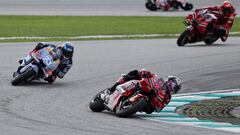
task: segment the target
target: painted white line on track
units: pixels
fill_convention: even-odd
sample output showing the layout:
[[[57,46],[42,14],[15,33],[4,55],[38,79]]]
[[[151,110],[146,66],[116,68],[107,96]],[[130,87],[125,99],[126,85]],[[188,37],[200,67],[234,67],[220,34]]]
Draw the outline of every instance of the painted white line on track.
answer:
[[[190,100],[202,100],[211,99],[215,99],[213,98],[217,99],[219,97],[213,97],[199,96],[185,96],[181,97],[175,97],[175,99],[186,99],[186,98]]]
[[[0,37],[0,40],[26,40],[43,39],[41,40],[46,39],[103,39],[120,38],[139,38],[156,37],[176,37],[180,35],[181,34],[139,34],[135,35],[103,35],[87,36],[83,36],[67,37],[63,36],[55,37],[45,37],[31,36],[27,36],[11,37]],[[240,34],[240,32],[231,32],[230,35],[236,35]]]

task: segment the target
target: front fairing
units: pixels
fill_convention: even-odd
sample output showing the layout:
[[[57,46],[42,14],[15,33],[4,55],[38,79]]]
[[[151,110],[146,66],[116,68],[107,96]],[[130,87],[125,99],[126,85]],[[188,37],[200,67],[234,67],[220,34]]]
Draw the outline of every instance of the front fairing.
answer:
[[[108,109],[109,110],[114,111],[116,107],[119,103],[119,102],[122,97],[122,95],[119,91],[115,90],[113,94],[109,95],[106,99],[104,103],[105,105]]]
[[[57,68],[60,63],[60,60],[58,59],[54,61],[53,56],[50,54],[53,52],[51,52],[53,48],[49,47],[45,47],[47,48],[44,48],[38,51],[34,52],[31,53],[31,55],[34,59],[37,64],[38,64],[39,68],[41,68],[43,72],[43,77],[46,78],[52,75],[52,72]]]

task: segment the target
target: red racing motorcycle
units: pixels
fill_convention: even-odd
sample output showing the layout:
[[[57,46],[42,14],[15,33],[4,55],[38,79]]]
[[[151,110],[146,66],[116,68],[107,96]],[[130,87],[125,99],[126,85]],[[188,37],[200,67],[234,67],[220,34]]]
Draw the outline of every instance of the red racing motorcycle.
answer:
[[[187,11],[192,10],[193,8],[193,4],[188,2],[185,1],[187,0],[167,0],[167,5],[168,3],[169,8],[177,10],[181,8],[182,10]],[[162,8],[156,5],[162,1],[158,0],[146,0],[145,6],[148,10],[152,11],[161,10]]]
[[[184,21],[186,22],[184,22],[187,27],[185,31],[180,35],[177,41],[177,45],[180,46],[184,46],[187,44],[189,44],[203,41],[204,42],[209,45],[210,45],[217,41],[220,37],[221,30],[217,29],[216,27],[217,21],[218,21],[216,16],[213,14],[206,14],[204,15],[200,15],[194,19],[190,22]]]
[[[94,96],[91,100],[89,104],[89,108],[94,112],[100,112],[106,110],[113,112],[119,117],[127,117],[132,115],[138,112],[141,112],[145,110],[148,106],[150,104],[156,108],[156,110],[161,110],[162,106],[161,101],[162,103],[161,94],[161,90],[160,92],[162,82],[163,80],[159,77],[155,75],[151,78],[139,80],[132,80],[118,86],[114,92],[114,93],[110,94],[107,89],[103,90]],[[149,98],[148,94],[145,94],[150,92],[143,89],[135,90],[128,90],[128,89],[131,84],[131,86],[136,85],[145,85],[140,88],[145,87],[149,87],[150,85],[151,92],[154,92],[156,96],[153,98]],[[151,82],[151,84],[148,83]]]

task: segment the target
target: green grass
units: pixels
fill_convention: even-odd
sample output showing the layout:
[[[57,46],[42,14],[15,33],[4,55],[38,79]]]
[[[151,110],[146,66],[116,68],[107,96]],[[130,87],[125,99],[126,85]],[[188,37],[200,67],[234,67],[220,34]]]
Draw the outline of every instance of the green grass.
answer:
[[[179,33],[183,31],[185,27],[182,22],[184,21],[184,17],[168,17],[146,16],[136,16],[132,17],[128,16],[116,16],[118,17],[110,16],[0,16],[0,37],[31,36],[55,37],[62,36],[67,37],[78,36],[101,35],[115,35],[146,34],[172,34]],[[239,31],[240,27],[240,18],[236,18],[235,24],[233,27],[233,31]]]

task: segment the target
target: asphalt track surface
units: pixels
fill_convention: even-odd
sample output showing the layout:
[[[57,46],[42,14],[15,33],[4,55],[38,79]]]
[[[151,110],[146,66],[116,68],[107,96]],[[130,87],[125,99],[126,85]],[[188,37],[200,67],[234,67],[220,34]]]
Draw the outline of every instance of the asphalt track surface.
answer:
[[[15,71],[18,65],[17,60],[23,56],[34,47],[36,43],[0,43],[0,57],[1,61],[0,70],[0,130],[2,135],[73,135],[100,135],[98,134],[111,135],[127,134],[134,135],[144,135],[148,134],[153,135],[201,135],[205,134],[212,135],[234,135],[234,133],[172,124],[145,120],[136,116],[131,118],[118,118],[110,113],[106,112],[100,113],[94,113],[89,110],[88,103],[93,95],[103,89],[111,85],[121,74],[133,69],[139,69],[143,67],[163,76],[170,75],[177,75],[182,79],[183,87],[181,93],[185,93],[225,89],[240,88],[239,80],[240,72],[240,46],[239,42],[240,38],[231,38],[225,43],[218,42],[214,45],[208,45],[200,44],[183,47],[177,47],[175,39],[126,40],[88,41],[72,42],[75,44],[74,65],[65,78],[50,85],[42,82],[34,82],[33,84],[20,86],[11,86],[10,82],[12,77],[12,72]]]
[[[239,43],[240,38],[232,38],[224,44],[220,42],[216,45],[208,46],[201,44],[182,47],[177,47],[174,39],[148,40],[135,40],[91,41],[72,42],[75,44],[74,65],[70,72],[63,80],[59,80],[52,85],[36,82],[30,85],[15,87],[10,85],[12,72],[15,71],[18,65],[16,61],[28,51],[32,49],[35,43],[8,43],[0,44],[0,57],[1,61],[0,70],[0,75],[1,79],[0,84],[0,134],[9,135],[36,135],[40,134],[49,135],[98,135],[133,134],[144,135],[148,134],[167,135],[200,135],[204,134],[215,135],[235,135],[232,133],[207,129],[182,126],[167,123],[149,121],[136,117],[125,119],[118,118],[110,113],[93,113],[88,108],[88,103],[92,96],[100,90],[109,86],[117,79],[119,75],[132,69],[144,67],[164,76],[170,74],[180,76],[183,81],[184,86],[181,93],[197,92],[204,91],[224,89],[240,88],[239,79],[240,54]],[[67,2],[63,0],[43,0],[39,1],[31,0],[0,0],[0,14],[7,15],[97,15],[155,16],[184,15],[190,13],[177,11],[171,12],[151,12],[144,8],[144,0],[68,0]],[[222,0],[188,0],[194,3],[195,8],[201,7],[207,5],[217,5]],[[239,5],[240,1],[236,0],[233,3]]]
[[[152,12],[147,10],[144,5],[146,0],[38,0],[40,1],[34,0],[0,0],[0,15],[7,15],[11,14],[12,15],[100,15],[129,16],[177,16],[182,15],[180,16],[185,16],[190,13],[179,10],[181,11],[163,12],[162,11]],[[193,3],[195,8],[200,8],[208,5],[216,5],[220,4],[223,0],[186,0]],[[239,8],[240,0],[231,0],[236,7],[239,13]]]

